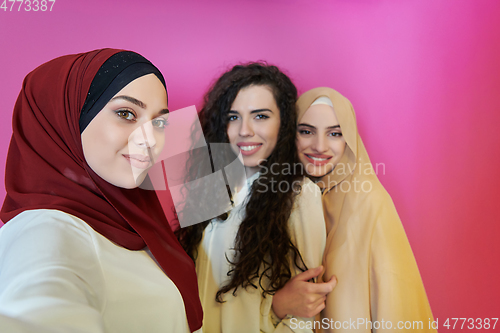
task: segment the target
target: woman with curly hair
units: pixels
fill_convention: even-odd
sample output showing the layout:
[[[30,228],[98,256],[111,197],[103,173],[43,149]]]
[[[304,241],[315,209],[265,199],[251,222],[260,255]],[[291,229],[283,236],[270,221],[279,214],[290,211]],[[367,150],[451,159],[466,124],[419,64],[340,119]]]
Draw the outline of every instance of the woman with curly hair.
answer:
[[[196,263],[200,295],[205,315],[203,327],[204,332],[301,332],[305,330],[292,329],[291,320],[302,321],[307,319],[292,318],[272,306],[274,293],[285,285],[291,278],[308,269],[320,266],[326,238],[320,191],[318,187],[291,166],[299,165],[295,143],[297,90],[289,78],[276,67],[261,63],[251,63],[235,66],[220,77],[205,96],[205,102],[200,114],[200,120],[207,143],[229,143],[233,161],[239,156],[244,166],[247,178],[242,187],[231,197],[235,207],[228,213],[211,220],[178,230],[178,236],[184,248]],[[324,295],[333,288],[334,282],[323,285],[314,301],[318,313],[324,306]],[[198,172],[199,163],[191,163],[192,174]],[[307,281],[315,276],[303,276]]]

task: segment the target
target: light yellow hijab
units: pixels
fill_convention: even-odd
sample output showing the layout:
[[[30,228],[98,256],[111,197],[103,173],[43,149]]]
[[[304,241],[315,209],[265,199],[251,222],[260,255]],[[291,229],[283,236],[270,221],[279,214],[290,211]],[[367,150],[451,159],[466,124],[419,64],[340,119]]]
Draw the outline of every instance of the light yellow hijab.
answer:
[[[422,321],[422,328],[402,331],[436,332],[428,325],[433,318],[422,281],[410,246],[404,230],[391,198],[378,180],[357,129],[355,113],[350,101],[332,88],[315,88],[303,94],[297,102],[299,122],[312,103],[321,97],[327,97],[331,102],[346,142],[346,146],[343,156],[332,172],[322,177],[317,184],[323,189],[323,205],[328,236],[323,261],[325,269],[322,281],[328,281],[332,275],[337,275],[338,283],[334,290],[327,296],[326,307],[321,314],[322,318],[328,318],[328,322],[344,322],[357,321],[359,317],[373,322],[382,320],[391,321],[392,329],[373,329],[377,332],[394,332],[399,321]],[[362,325],[355,332],[371,332],[370,326]],[[341,328],[334,332],[351,332]]]

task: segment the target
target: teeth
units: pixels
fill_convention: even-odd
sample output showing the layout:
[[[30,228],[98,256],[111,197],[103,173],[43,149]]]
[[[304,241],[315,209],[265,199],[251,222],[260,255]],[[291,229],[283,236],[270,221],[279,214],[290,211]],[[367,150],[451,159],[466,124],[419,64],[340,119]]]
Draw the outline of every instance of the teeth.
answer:
[[[244,151],[250,151],[258,147],[260,145],[256,145],[254,146],[241,146],[240,149]]]
[[[310,158],[316,161],[324,161],[329,159],[327,158],[318,158],[311,156],[309,156]]]

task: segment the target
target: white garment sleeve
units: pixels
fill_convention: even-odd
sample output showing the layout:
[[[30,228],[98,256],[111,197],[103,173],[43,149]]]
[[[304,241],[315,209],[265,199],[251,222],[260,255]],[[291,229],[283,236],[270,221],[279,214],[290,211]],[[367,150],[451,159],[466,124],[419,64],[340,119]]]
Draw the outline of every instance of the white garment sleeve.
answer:
[[[54,210],[36,210],[22,212],[0,229],[0,332],[84,333],[96,333],[105,332],[101,313],[105,307],[100,296],[104,287],[103,275],[92,238],[85,226],[73,216]]]
[[[323,211],[321,191],[318,186],[307,178],[303,179],[301,192],[297,197],[295,201],[293,210],[289,221],[290,235],[292,241],[299,251],[308,269],[314,268],[321,265],[326,244],[326,226]],[[274,330],[262,330],[266,333],[312,333],[313,322],[314,318],[303,318],[288,316],[281,321],[276,316],[272,310],[272,296],[267,296],[261,303],[261,313],[268,314],[262,318],[272,323],[272,325],[261,323],[261,327],[272,327]],[[303,272],[294,265],[292,268],[292,277]]]

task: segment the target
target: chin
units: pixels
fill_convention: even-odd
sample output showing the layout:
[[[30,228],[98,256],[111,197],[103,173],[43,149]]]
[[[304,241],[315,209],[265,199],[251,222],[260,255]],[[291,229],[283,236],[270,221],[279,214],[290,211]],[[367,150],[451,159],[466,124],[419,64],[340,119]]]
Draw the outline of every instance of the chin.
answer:
[[[246,167],[258,167],[260,159],[256,159],[252,157],[253,158],[247,159],[243,158],[243,165]]]
[[[114,182],[109,182],[115,186],[126,189],[134,189],[140,187],[144,180],[146,175],[140,175],[139,177],[135,177],[128,179],[125,182],[122,178],[118,181]]]
[[[134,184],[132,188],[134,188],[141,187],[147,175],[147,171],[140,175],[140,176],[136,178]]]
[[[122,181],[124,180],[114,181],[110,181],[105,179],[107,182],[117,187],[127,189],[132,189],[138,187],[138,185],[134,182],[133,181],[127,182]]]
[[[313,165],[309,164],[307,164],[305,170],[309,177],[317,178],[321,178],[331,173],[334,168],[333,166],[328,165],[325,167],[317,167]]]
[[[118,186],[126,189],[133,189],[139,187],[143,180],[143,178],[141,179],[131,179],[130,181],[124,182],[120,185],[122,186],[118,185]]]

